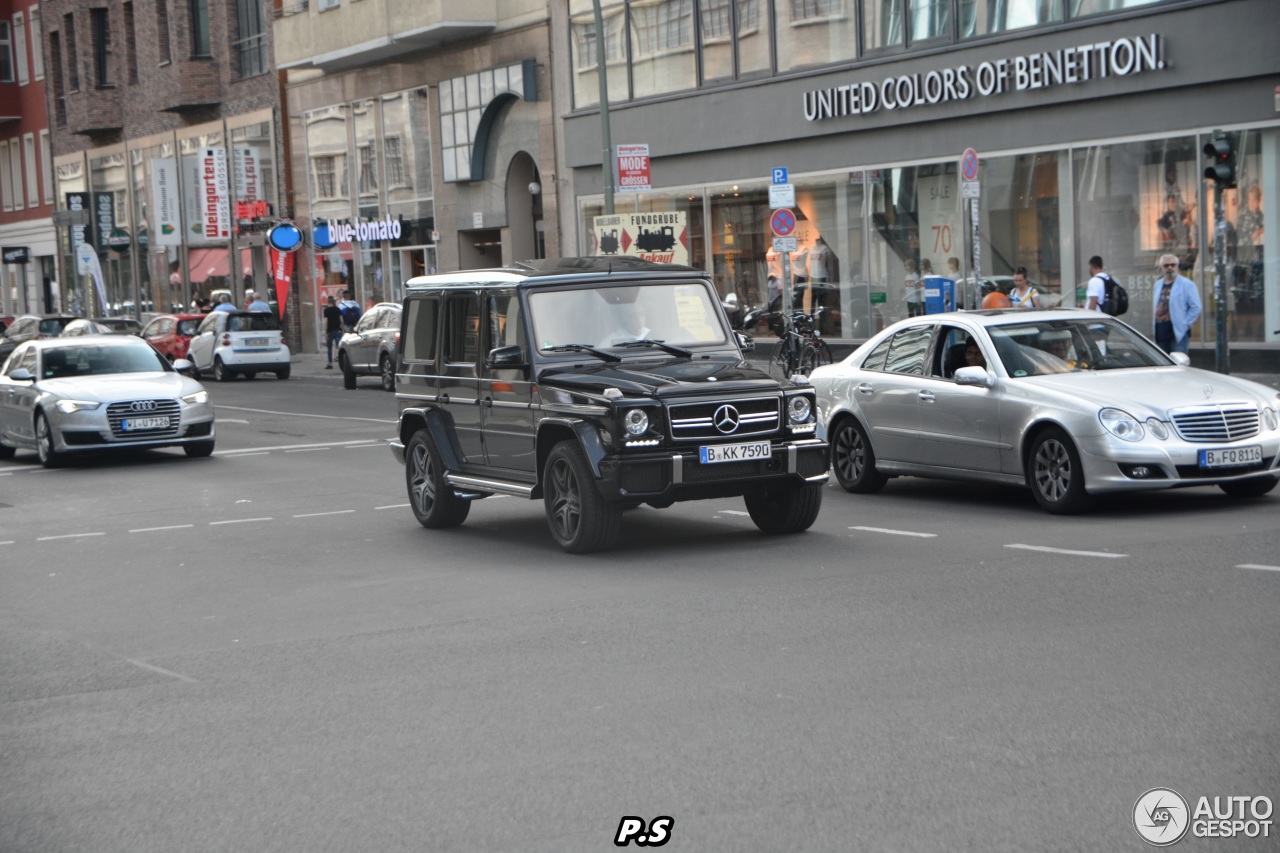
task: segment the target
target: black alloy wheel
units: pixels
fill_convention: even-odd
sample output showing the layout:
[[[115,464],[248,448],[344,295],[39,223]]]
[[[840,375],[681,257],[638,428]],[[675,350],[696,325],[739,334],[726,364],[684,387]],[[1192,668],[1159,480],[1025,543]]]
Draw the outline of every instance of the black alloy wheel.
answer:
[[[275,371],[275,375],[278,380],[289,380],[291,373],[291,365],[286,365],[285,367],[279,370]]]
[[[215,450],[215,440],[210,440],[183,445],[184,453],[191,458],[205,458],[210,456]]]
[[[357,386],[357,382],[356,375],[348,357],[344,351],[340,351],[339,356],[339,367],[342,373],[343,379],[343,387],[347,390],[354,390]]]
[[[830,448],[832,467],[838,482],[844,490],[853,493],[873,493],[882,489],[888,478],[876,469],[874,453],[864,428],[854,417],[847,416],[840,419],[832,430]]]
[[[445,472],[438,449],[428,430],[424,428],[415,433],[406,449],[406,484],[412,510],[419,523],[426,528],[436,529],[456,527],[464,523],[472,503],[458,498],[445,479]]]
[[[1053,427],[1039,433],[1031,446],[1026,474],[1027,482],[1040,506],[1052,514],[1076,514],[1088,509],[1092,501],[1085,488],[1084,474],[1078,452],[1068,435],[1061,429]]]
[[[550,453],[544,469],[543,486],[545,511],[552,536],[565,552],[579,554],[606,549],[614,544],[620,531],[622,505],[606,502],[596,489],[594,475],[579,445],[573,440],[565,440],[556,445]]]
[[[16,452],[14,447],[4,444],[2,440],[0,440],[0,460],[5,460],[13,458]]]
[[[382,389],[387,392],[394,392],[396,387],[396,380],[395,367],[389,354],[384,353],[381,357],[379,365],[380,369],[381,385]]]
[[[802,486],[787,485],[770,488],[762,492],[744,495],[744,501],[751,519],[762,532],[773,535],[798,533],[807,530],[817,519],[821,506],[824,488],[822,484],[807,484]]]
[[[1227,495],[1237,498],[1252,498],[1262,496],[1272,491],[1280,481],[1275,477],[1258,477],[1249,479],[1220,483],[1219,488]]]

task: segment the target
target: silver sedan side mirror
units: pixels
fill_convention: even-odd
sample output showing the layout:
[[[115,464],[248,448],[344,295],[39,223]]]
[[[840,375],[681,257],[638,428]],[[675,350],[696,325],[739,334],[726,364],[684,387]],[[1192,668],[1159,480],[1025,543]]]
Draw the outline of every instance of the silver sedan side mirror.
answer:
[[[993,385],[993,378],[984,367],[977,366],[967,366],[956,369],[954,378],[957,385],[974,386],[988,388]]]
[[[1177,364],[1181,366],[1189,366],[1191,362],[1189,357],[1186,353],[1178,352],[1169,353],[1171,359]]]

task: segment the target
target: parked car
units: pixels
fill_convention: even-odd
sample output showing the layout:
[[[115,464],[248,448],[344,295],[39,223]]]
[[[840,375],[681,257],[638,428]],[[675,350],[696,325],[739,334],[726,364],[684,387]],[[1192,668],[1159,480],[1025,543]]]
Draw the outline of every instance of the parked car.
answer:
[[[395,371],[400,336],[401,306],[397,303],[378,303],[366,311],[357,323],[353,331],[344,334],[339,343],[338,359],[346,389],[356,389],[358,375],[379,375],[383,391],[395,391],[396,376]]]
[[[141,325],[138,321],[126,318],[79,318],[67,324],[61,332],[61,337],[71,337],[101,334],[138,334],[141,330]]]
[[[818,393],[836,479],[848,492],[878,492],[890,477],[908,475],[1026,485],[1044,510],[1063,514],[1084,511],[1097,494],[1213,484],[1235,497],[1256,497],[1272,491],[1280,477],[1280,393],[1261,384],[1191,368],[1185,354],[1168,355],[1130,326],[1114,318],[1081,309],[1009,310],[928,315],[898,322],[863,344],[841,363],[815,369],[810,378]],[[966,356],[971,341],[978,350]]]
[[[206,314],[166,314],[152,318],[139,334],[172,362],[187,357],[190,342]]]
[[[138,320],[131,317],[101,317],[93,319],[100,324],[107,327],[112,333],[125,334],[140,335],[142,328],[142,323]]]
[[[740,496],[754,524],[768,534],[799,533],[816,521],[828,475],[827,445],[818,438],[813,392],[807,384],[781,383],[745,362],[707,272],[618,256],[530,261],[508,269],[478,270],[414,278],[405,284],[404,327],[397,370],[398,431],[391,448],[402,465],[411,508],[419,523],[431,529],[462,525],[474,501],[497,494],[542,501],[552,538],[568,553],[583,553],[609,547],[618,536],[623,508],[645,504],[663,509],[679,501]]]
[[[55,337],[61,334],[66,325],[77,318],[69,315],[23,315],[14,319],[0,337],[0,363],[10,355],[19,344],[27,341]]]
[[[291,354],[287,345],[277,316],[270,312],[230,311],[213,311],[204,317],[189,345],[188,356],[193,374],[197,379],[206,371],[211,372],[217,381],[228,381],[239,373],[252,380],[258,372],[271,371],[281,380],[289,379]]]
[[[18,448],[34,448],[44,467],[58,467],[70,454],[127,448],[181,446],[189,457],[209,456],[215,447],[214,410],[198,380],[182,375],[142,339],[129,335],[108,335],[26,341],[16,349],[0,371],[0,459],[12,458]]]

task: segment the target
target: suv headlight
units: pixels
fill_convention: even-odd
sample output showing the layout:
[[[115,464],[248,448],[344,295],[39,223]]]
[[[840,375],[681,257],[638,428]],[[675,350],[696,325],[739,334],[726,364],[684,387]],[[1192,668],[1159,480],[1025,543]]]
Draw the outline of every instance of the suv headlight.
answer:
[[[624,428],[629,435],[636,436],[642,435],[649,429],[649,419],[647,413],[641,409],[631,409],[626,412],[623,417]]]
[[[181,400],[185,403],[192,405],[207,403],[208,401],[208,396],[207,391],[202,390],[182,397]]]
[[[65,414],[71,414],[83,410],[93,410],[97,409],[101,406],[100,402],[69,400],[60,400],[55,404],[58,410]]]
[[[1133,416],[1122,410],[1114,408],[1105,408],[1098,414],[1102,424],[1111,434],[1122,440],[1132,442],[1140,441],[1144,436],[1144,430],[1141,424]]]
[[[806,397],[797,395],[790,398],[788,402],[788,417],[791,424],[805,423],[809,419],[812,409],[809,399]]]

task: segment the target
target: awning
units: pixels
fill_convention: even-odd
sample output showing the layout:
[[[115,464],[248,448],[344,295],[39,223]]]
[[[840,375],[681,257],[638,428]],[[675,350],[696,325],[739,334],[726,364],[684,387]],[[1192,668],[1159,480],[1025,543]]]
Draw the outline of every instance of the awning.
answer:
[[[188,257],[189,277],[192,283],[201,283],[212,277],[225,277],[229,275],[229,251],[224,248],[208,248],[206,249],[191,249]]]

